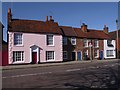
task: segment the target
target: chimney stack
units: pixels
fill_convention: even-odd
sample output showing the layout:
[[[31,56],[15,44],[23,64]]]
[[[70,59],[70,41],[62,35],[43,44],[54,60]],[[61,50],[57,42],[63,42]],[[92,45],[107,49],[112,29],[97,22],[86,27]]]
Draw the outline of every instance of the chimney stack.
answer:
[[[46,21],[48,21],[48,16],[46,16]]]
[[[54,19],[53,21],[52,16],[50,16],[50,21],[54,22]]]
[[[81,29],[83,32],[87,32],[87,24],[86,26],[84,22],[81,27]]]
[[[104,27],[103,31],[107,34],[108,34],[108,26],[107,28],[105,24]]]
[[[12,16],[10,7],[8,10],[8,23],[11,22]]]

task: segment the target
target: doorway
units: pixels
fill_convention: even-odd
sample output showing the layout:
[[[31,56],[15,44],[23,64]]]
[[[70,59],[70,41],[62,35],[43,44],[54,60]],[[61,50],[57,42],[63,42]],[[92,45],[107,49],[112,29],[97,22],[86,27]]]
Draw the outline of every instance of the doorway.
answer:
[[[75,52],[72,52],[72,60],[76,60],[76,56]]]
[[[33,64],[37,63],[37,52],[32,52],[32,63],[35,63]]]

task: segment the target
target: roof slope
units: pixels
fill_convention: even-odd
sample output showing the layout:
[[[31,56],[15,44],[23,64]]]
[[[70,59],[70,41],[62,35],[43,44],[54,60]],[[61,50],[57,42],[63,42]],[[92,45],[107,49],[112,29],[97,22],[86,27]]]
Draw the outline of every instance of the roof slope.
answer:
[[[85,38],[98,39],[108,39],[109,37],[110,36],[102,31],[104,30],[98,30],[88,29],[88,31],[86,32],[84,32],[80,29],[82,28],[74,28],[66,26],[60,26],[61,29],[64,36],[73,36],[81,38]]]
[[[11,23],[10,22],[10,27],[9,31],[12,32],[18,32],[33,33],[48,33],[57,34],[61,34],[61,31],[59,27],[58,28],[58,23],[57,22],[49,21],[44,22],[44,21],[30,20],[25,20],[13,19]]]
[[[66,36],[73,36],[73,37],[77,36],[77,35],[73,28],[69,26],[59,26],[61,30],[63,35]]]
[[[116,31],[112,31],[114,32],[110,32],[109,35],[112,39],[116,39],[117,38],[117,34]],[[118,30],[118,36],[120,39],[120,30]]]

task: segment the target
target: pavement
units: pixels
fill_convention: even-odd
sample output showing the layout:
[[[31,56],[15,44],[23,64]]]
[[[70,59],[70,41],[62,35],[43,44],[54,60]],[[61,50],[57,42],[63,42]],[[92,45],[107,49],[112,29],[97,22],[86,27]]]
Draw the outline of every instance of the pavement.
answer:
[[[68,65],[78,63],[95,63],[108,62],[115,61],[119,61],[120,59],[119,60],[117,59],[110,59],[108,60],[94,60],[90,61],[92,60],[86,61],[73,61],[65,62],[61,62],[57,63],[59,62],[52,63],[48,63],[36,64],[28,64],[18,65],[14,65],[2,66],[2,70],[7,70],[18,69],[31,68],[44,67],[53,66],[64,65]]]

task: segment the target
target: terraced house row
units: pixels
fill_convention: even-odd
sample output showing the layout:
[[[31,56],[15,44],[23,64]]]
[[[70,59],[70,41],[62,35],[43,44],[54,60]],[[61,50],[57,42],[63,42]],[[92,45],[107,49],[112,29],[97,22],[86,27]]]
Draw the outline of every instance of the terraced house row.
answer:
[[[9,60],[9,64],[24,63],[34,63],[53,62],[57,62],[75,60],[82,60],[99,59],[116,58],[115,41],[116,40],[111,40],[108,33],[108,27],[104,26],[103,30],[100,30],[88,29],[87,25],[83,23],[83,25],[79,27],[81,28],[76,28],[68,26],[59,26],[58,22],[55,22],[51,15],[49,20],[49,18],[47,15],[46,20],[47,21],[28,20],[18,19],[14,19],[12,18],[11,9],[9,9],[8,12],[8,52],[9,52],[8,56]]]

